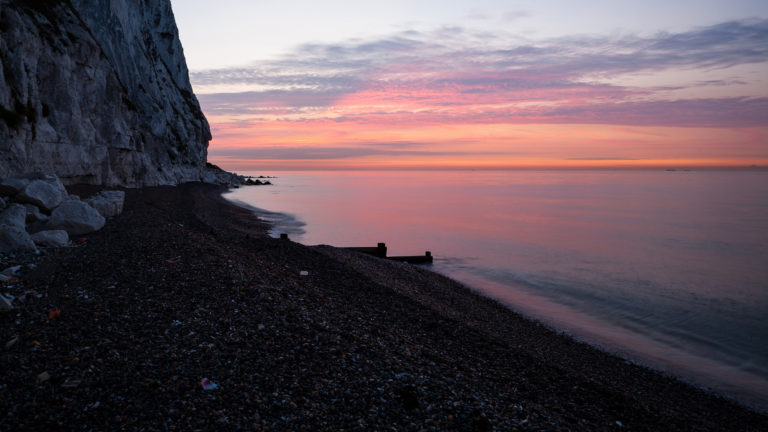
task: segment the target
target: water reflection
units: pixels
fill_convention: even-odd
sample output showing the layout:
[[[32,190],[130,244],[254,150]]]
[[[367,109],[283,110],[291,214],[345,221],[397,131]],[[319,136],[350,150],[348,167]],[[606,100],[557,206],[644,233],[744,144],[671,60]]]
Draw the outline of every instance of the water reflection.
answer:
[[[429,249],[436,256],[435,269],[562,329],[648,362],[730,392],[745,395],[768,407],[768,314],[768,190],[768,173],[747,172],[536,172],[530,171],[424,172],[322,172],[278,174],[274,187],[241,188],[227,196],[278,213],[295,215],[284,219],[267,216],[300,243],[363,246],[386,242],[391,255],[418,255]]]

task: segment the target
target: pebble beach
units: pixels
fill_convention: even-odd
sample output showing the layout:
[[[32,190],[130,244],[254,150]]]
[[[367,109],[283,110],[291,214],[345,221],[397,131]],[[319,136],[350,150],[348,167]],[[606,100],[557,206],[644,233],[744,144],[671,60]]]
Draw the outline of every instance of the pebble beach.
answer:
[[[327,246],[310,247],[267,236],[267,226],[249,211],[224,201],[222,187],[191,182],[176,187],[126,189],[125,209],[96,233],[73,239],[73,246],[1,257],[0,268],[21,267],[0,289],[14,297],[13,309],[0,312],[0,430],[307,430],[481,431],[500,430],[705,430],[768,431],[768,416],[577,341],[523,317],[449,279],[422,268]],[[94,192],[95,187],[72,187],[70,193]]]

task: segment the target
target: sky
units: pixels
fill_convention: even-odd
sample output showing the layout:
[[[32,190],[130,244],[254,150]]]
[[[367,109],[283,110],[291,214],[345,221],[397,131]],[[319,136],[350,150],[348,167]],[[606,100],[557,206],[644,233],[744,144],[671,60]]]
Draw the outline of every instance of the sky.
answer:
[[[768,166],[768,2],[764,0],[588,1],[415,0],[361,1],[311,1],[177,0],[172,2],[194,89],[213,131],[208,160],[230,170],[342,169],[673,167]]]

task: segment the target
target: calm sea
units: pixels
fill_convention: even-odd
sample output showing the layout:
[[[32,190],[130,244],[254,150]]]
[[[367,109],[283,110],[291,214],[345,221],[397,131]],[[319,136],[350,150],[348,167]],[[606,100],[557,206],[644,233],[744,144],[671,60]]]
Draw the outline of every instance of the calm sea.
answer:
[[[258,209],[260,216],[274,224],[273,235],[286,231],[294,241],[310,245],[373,246],[386,241],[390,255],[416,255],[430,249],[436,260],[430,267],[551,326],[611,351],[768,410],[768,172],[608,171],[417,171],[319,172],[274,172],[273,187],[243,187],[224,196]]]

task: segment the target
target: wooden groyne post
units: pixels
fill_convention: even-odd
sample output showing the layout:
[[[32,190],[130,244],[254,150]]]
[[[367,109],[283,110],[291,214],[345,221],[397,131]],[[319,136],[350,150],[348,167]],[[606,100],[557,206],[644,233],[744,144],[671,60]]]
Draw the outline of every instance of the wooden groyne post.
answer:
[[[348,247],[344,249],[352,250],[386,259],[387,255],[387,248],[385,243],[378,243],[376,247]]]
[[[425,263],[433,263],[433,259],[432,255],[430,251],[426,251],[425,255],[417,256],[395,256],[386,258],[394,261],[407,262],[412,264]]]
[[[433,263],[433,257],[430,251],[426,251],[425,255],[415,256],[397,256],[387,257],[387,248],[385,243],[378,243],[377,247],[347,247],[344,249],[352,250],[386,259],[403,262],[406,262],[414,264],[419,263]]]
[[[387,247],[385,243],[381,242],[375,247],[346,247],[343,249],[351,250],[390,260],[415,264],[433,263],[433,257],[430,251],[426,251],[424,255],[408,256],[397,256],[387,257]],[[282,240],[289,240],[287,233],[281,233],[279,237]]]

